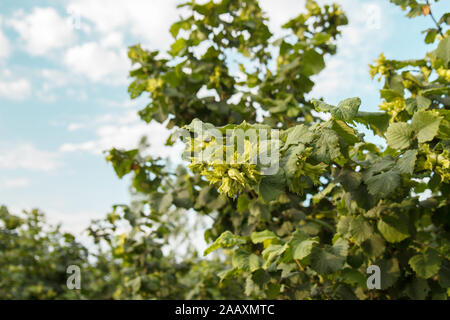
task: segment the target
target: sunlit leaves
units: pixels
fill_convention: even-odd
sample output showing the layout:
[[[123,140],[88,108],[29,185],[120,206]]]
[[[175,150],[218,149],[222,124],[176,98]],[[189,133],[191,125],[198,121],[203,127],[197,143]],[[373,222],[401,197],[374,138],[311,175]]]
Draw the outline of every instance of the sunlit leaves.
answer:
[[[448,36],[441,40],[435,52],[437,57],[442,60],[442,61],[446,67],[448,67],[450,60],[450,37]]]
[[[399,160],[398,159],[397,166],[398,168],[401,173],[409,174],[409,175],[413,174],[415,163],[416,162],[417,150],[407,150],[402,156]]]
[[[233,234],[229,231],[226,231],[220,235],[214,242],[214,243],[207,248],[204,252],[204,256],[220,248],[227,248],[234,247],[234,246],[246,243],[246,240],[241,237],[237,236]]]
[[[329,112],[337,119],[345,121],[350,121],[357,115],[359,107],[361,103],[360,98],[357,97],[353,98],[349,98],[344,100],[339,103],[336,107],[317,100],[312,100],[315,106],[318,111],[322,111]]]
[[[112,162],[114,170],[119,178],[121,178],[128,173],[133,170],[133,165],[135,161],[135,158],[138,153],[137,149],[126,151],[121,151],[116,149],[112,149],[109,153],[107,160]]]
[[[261,243],[267,240],[269,240],[278,239],[278,238],[273,232],[268,230],[264,230],[264,231],[252,233],[251,238],[252,242],[256,244],[259,243]]]
[[[392,148],[399,149],[404,149],[410,146],[412,139],[413,135],[413,131],[410,125],[406,123],[392,123],[387,130],[386,135],[388,145]]]
[[[399,242],[409,237],[408,223],[407,218],[403,215],[397,215],[393,214],[393,215],[386,216],[379,220],[377,225],[378,229],[387,241],[393,243]]]
[[[301,230],[296,230],[292,235],[292,239],[288,242],[291,249],[292,255],[294,259],[299,259],[301,260],[310,255],[311,252],[314,245],[319,243],[319,239],[316,237],[311,238]]]
[[[431,249],[427,249],[425,252],[418,254],[414,256],[409,260],[409,264],[419,277],[425,278],[429,278],[435,275],[439,271],[441,263],[441,259],[435,250]]]
[[[371,225],[361,216],[359,216],[351,220],[349,227],[349,232],[352,237],[355,241],[356,243],[360,244],[362,243],[373,236],[373,229]]]
[[[316,147],[314,155],[317,160],[321,162],[329,162],[333,160],[341,155],[340,145],[339,142],[339,138],[335,131],[330,129],[325,128],[321,130],[320,135],[316,143]]]
[[[288,247],[287,244],[282,245],[280,244],[271,244],[266,248],[262,251],[262,255],[265,260],[265,262],[263,266],[264,269],[268,268],[273,261],[284,253]]]
[[[412,127],[416,133],[419,143],[422,143],[427,141],[431,141],[437,133],[439,128],[439,125],[443,117],[440,117],[436,114],[430,111],[419,111],[414,114],[412,121]]]

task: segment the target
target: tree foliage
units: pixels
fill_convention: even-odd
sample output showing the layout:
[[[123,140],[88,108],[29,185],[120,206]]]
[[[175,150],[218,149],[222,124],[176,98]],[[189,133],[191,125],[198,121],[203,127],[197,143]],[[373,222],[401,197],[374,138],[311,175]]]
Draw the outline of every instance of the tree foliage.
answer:
[[[370,75],[382,82],[380,112],[359,111],[365,97],[352,97],[333,105],[319,98],[307,98],[314,85],[312,78],[325,68],[324,56],[336,54],[336,40],[348,19],[337,4],[320,6],[313,0],[306,1],[306,11],[283,25],[286,35],[274,40],[256,0],[224,0],[216,2],[182,4],[192,13],[172,25],[173,42],[168,56],[136,46],[129,47],[129,56],[135,67],[130,73],[132,80],[128,90],[132,99],[147,93],[151,102],[138,113],[144,122],[156,121],[194,133],[196,127],[233,136],[258,129],[280,130],[275,142],[280,154],[278,171],[264,176],[260,164],[224,164],[193,157],[195,146],[222,154],[227,151],[219,141],[200,135],[189,138],[184,156],[190,163],[173,168],[162,159],[144,155],[145,145],[135,150],[111,150],[107,158],[119,177],[131,175],[134,204],[116,206],[105,220],[94,223],[88,232],[99,245],[93,262],[86,262],[81,250],[74,255],[85,262],[93,277],[83,297],[134,298],[221,298],[298,299],[447,299],[450,294],[450,214],[449,210],[450,156],[449,66],[450,38],[448,13],[436,21],[429,5],[409,0],[390,1],[409,11],[406,16],[431,15],[437,27],[426,30],[425,42],[436,47],[422,59],[406,60],[387,59],[382,53],[370,68]],[[209,245],[205,252],[165,253],[171,238],[189,234],[188,219],[212,219],[212,223],[203,234]],[[381,271],[381,290],[368,290],[366,268],[377,264]],[[387,142],[384,148],[367,141],[357,128],[359,123]],[[3,243],[21,240],[19,229],[8,227],[9,220],[2,218],[6,228]],[[244,153],[234,155],[246,160],[260,150],[247,141]],[[75,246],[74,239],[62,246],[61,265],[71,258],[65,252]],[[44,298],[66,297],[53,288],[46,289]],[[166,143],[171,146],[176,139],[174,134]],[[2,251],[0,259],[10,259]],[[22,256],[14,251],[15,260]]]

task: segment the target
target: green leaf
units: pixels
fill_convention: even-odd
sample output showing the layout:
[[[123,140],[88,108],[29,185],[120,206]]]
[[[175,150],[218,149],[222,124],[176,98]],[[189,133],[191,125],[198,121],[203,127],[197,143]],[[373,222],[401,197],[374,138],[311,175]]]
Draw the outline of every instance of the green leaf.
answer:
[[[402,241],[409,237],[409,233],[408,229],[407,218],[403,215],[391,215],[389,216],[385,216],[379,220],[377,225],[378,229],[387,241],[393,243]]]
[[[438,22],[438,24],[447,23],[445,24],[450,25],[450,13],[448,12],[446,13],[444,13],[441,17]]]
[[[128,90],[131,99],[135,99],[141,95],[145,90],[147,85],[147,82],[140,79],[136,80],[135,80],[129,85]]]
[[[311,267],[320,274],[326,274],[333,273],[341,269],[344,265],[345,261],[345,257],[338,254],[334,251],[332,247],[328,246],[324,248],[314,247],[313,246],[310,256],[311,263]]]
[[[366,276],[357,270],[350,268],[345,268],[339,272],[339,278],[344,282],[352,285],[356,285],[362,287],[366,285]]]
[[[132,280],[130,280],[127,284],[127,286],[131,287],[133,293],[136,294],[139,290],[141,287],[141,277],[137,277]]]
[[[445,119],[444,118],[441,122],[438,134],[438,138],[439,138],[443,140],[450,140],[450,121],[448,121]]]
[[[413,115],[416,111],[425,110],[431,105],[431,100],[425,97],[421,96],[417,96],[414,98],[408,98],[406,101],[406,110],[407,110],[409,114]]]
[[[174,38],[176,38],[178,34],[180,29],[188,30],[191,28],[191,24],[189,21],[185,20],[181,20],[172,24],[172,25],[170,28],[170,32]]]
[[[363,216],[359,216],[357,217],[352,219],[349,226],[349,232],[351,236],[355,241],[360,246],[363,242],[372,237],[373,233],[373,228]]]
[[[327,163],[336,158],[340,156],[341,154],[339,143],[339,138],[335,132],[330,129],[324,128],[318,133],[320,134],[319,138],[316,143],[317,148],[315,150],[315,156],[318,162],[325,162]]]
[[[257,232],[253,232],[251,235],[251,239],[254,244],[261,243],[267,240],[278,239],[278,238],[272,231],[268,230],[263,230],[265,231]]]
[[[392,148],[397,149],[404,149],[410,146],[412,138],[413,132],[411,126],[407,123],[399,122],[401,123],[392,123],[387,130],[386,135],[388,145]]]
[[[334,106],[329,104],[328,104],[323,101],[315,99],[313,99],[311,100],[314,106],[317,111],[321,111],[328,112],[337,107]]]
[[[254,200],[250,202],[249,209],[251,216],[252,217],[257,220],[262,219],[267,221],[270,217],[270,213],[268,209],[268,206],[264,204],[259,200]]]
[[[360,185],[362,180],[362,176],[360,172],[356,172],[349,170],[342,170],[336,178],[336,182],[341,183],[343,187],[346,191],[350,191],[354,190]]]
[[[360,111],[353,120],[360,123],[364,124],[368,128],[370,128],[376,134],[384,138],[384,134],[389,126],[390,115],[384,112],[364,112]]]
[[[416,162],[417,150],[407,150],[397,162],[396,166],[399,170],[402,173],[412,175],[414,170],[415,162]]]
[[[434,29],[429,29],[426,35],[425,39],[425,43],[430,44],[434,42],[437,34],[438,32],[438,30],[433,28]]]
[[[324,60],[322,55],[318,53],[314,50],[306,50],[303,56],[302,66],[300,72],[306,76],[310,76],[316,74],[317,74],[321,71],[322,71],[325,66]]]
[[[350,216],[341,216],[337,224],[337,231],[340,235],[345,236],[346,236],[349,231],[351,220],[352,222],[352,217]]]
[[[363,250],[368,256],[372,258],[376,258],[383,254],[385,250],[385,242],[380,235],[376,234],[372,234],[372,236],[361,244],[361,246]]]
[[[324,111],[329,112],[337,119],[345,121],[350,121],[357,115],[358,111],[361,101],[359,97],[352,97],[354,98],[349,98],[341,101],[336,107],[328,104],[322,101],[317,100],[313,99],[312,102],[318,111]]]
[[[333,244],[331,248],[334,253],[342,257],[347,257],[348,253],[349,245],[348,241],[340,237],[333,243]]]
[[[438,276],[439,282],[442,287],[446,288],[450,288],[450,261],[446,259],[445,258],[442,262],[442,265],[439,271]]]
[[[305,149],[305,146],[302,144],[299,145],[290,147],[286,152],[285,156],[283,157],[281,161],[281,165],[283,168],[285,172],[286,177],[289,181],[294,176],[298,168],[297,163],[298,159],[298,155],[302,153]]]
[[[139,152],[137,149],[127,151],[123,151],[116,149],[111,149],[106,160],[112,162],[113,167],[118,177],[121,178],[130,172],[131,172],[133,163],[135,162],[135,159]]]
[[[380,197],[384,197],[388,195],[393,192],[396,188],[400,186],[401,177],[399,170],[389,170],[389,171],[379,174],[373,176],[367,179],[366,182],[368,189],[369,193],[375,196]]]
[[[264,269],[267,269],[274,260],[285,252],[288,247],[287,244],[281,245],[275,244],[273,244],[264,249],[262,253],[263,257],[266,261],[263,266]]]
[[[431,277],[435,275],[439,271],[441,263],[441,259],[435,250],[429,248],[423,253],[414,256],[409,260],[409,264],[414,271],[415,271],[418,276],[426,279]]]
[[[229,269],[223,270],[217,273],[217,275],[219,278],[221,284],[223,281],[223,280],[227,279],[232,276],[236,274],[238,271],[237,269],[233,268]]]
[[[314,136],[313,132],[309,130],[306,126],[302,124],[303,125],[298,125],[289,129],[285,144],[281,150],[282,151],[286,150],[289,146],[294,145],[298,145],[299,143],[306,144],[311,142]]]
[[[309,235],[298,229],[292,234],[292,238],[289,242],[289,246],[290,246],[293,258],[301,260],[310,255],[312,249],[314,245],[318,243],[318,237],[310,238]]]
[[[380,92],[380,97],[384,99],[388,102],[390,102],[397,98],[403,98],[403,95],[399,92],[395,90],[389,89],[381,89]]]
[[[397,280],[400,276],[401,275],[398,260],[395,258],[390,258],[392,259],[387,259],[379,261],[376,261],[375,265],[379,265],[381,274],[380,276],[381,284],[381,290],[385,290],[389,288],[393,285],[394,285]]]
[[[237,210],[239,213],[243,213],[248,209],[250,202],[250,200],[247,194],[245,193],[239,196],[237,203]]]
[[[367,184],[367,180],[375,174],[380,173],[384,171],[386,171],[394,167],[395,163],[394,158],[393,159],[390,155],[382,157],[382,158],[377,160],[373,165],[371,165],[367,171],[363,173],[363,179]]]
[[[237,245],[245,244],[246,240],[243,238],[235,235],[229,231],[225,231],[216,239],[212,245],[207,248],[204,252],[204,256],[220,248],[228,248],[233,247]]]
[[[435,51],[437,57],[441,59],[444,63],[444,64],[447,69],[450,61],[450,37],[448,36],[441,40],[436,50]]]
[[[414,300],[424,300],[427,296],[430,289],[426,280],[421,278],[415,278],[406,285],[406,292],[409,297]]]
[[[184,38],[180,38],[174,42],[171,46],[171,55],[174,56],[181,54],[182,55],[184,50],[186,49],[186,45],[187,45],[186,41]]]
[[[286,185],[286,180],[283,169],[280,168],[276,174],[272,175],[267,175],[262,178],[258,186],[258,194],[261,196],[265,203],[269,203],[270,201],[275,200],[282,194],[284,193]]]
[[[434,138],[437,133],[439,129],[439,125],[443,117],[439,117],[438,114],[432,111],[419,111],[414,114],[412,121],[412,127],[416,133],[419,143],[424,143],[422,142],[430,141]]]
[[[250,260],[249,262],[250,257],[249,253],[246,251],[238,249],[240,250],[234,250],[232,257],[232,264],[233,268],[236,268],[245,271],[249,271],[250,269]]]
[[[361,102],[360,98],[356,97],[352,98],[349,98],[344,100],[340,102],[339,103],[337,107],[331,110],[331,114],[336,118],[341,120],[348,121],[352,120],[357,114]]]
[[[318,203],[324,198],[333,190],[336,185],[335,183],[331,182],[322,190],[318,193],[315,194],[312,199],[314,203]]]
[[[421,95],[425,96],[440,95],[446,95],[450,94],[450,87],[446,86],[438,86],[436,87],[423,90],[420,91]]]
[[[255,254],[250,254],[249,259],[249,268],[250,272],[253,272],[261,268],[262,266],[262,262],[260,257]]]
[[[352,145],[359,141],[361,141],[360,140],[356,133],[354,129],[349,126],[343,121],[334,119],[332,122],[332,129],[349,144]]]
[[[281,285],[279,284],[273,283],[269,283],[267,284],[267,288],[265,291],[266,294],[268,299],[275,299],[280,293]]]
[[[173,197],[171,193],[161,193],[157,192],[150,195],[149,200],[150,205],[152,209],[159,213],[163,213],[167,212],[167,211],[172,204],[173,200]]]
[[[209,194],[212,188],[211,186],[206,186],[201,189],[197,197],[195,204],[194,209],[199,209],[206,205],[209,201]]]

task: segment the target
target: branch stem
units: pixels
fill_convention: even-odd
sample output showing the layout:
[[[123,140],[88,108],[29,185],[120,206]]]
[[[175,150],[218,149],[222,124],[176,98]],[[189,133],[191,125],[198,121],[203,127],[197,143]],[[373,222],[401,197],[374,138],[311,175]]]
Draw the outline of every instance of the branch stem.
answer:
[[[431,10],[431,6],[429,2],[429,0],[426,0],[426,3],[429,8],[429,14],[433,21],[435,23],[438,30],[438,32],[443,38],[444,36],[442,31],[442,27],[441,26],[437,21],[433,15],[432,11]]]

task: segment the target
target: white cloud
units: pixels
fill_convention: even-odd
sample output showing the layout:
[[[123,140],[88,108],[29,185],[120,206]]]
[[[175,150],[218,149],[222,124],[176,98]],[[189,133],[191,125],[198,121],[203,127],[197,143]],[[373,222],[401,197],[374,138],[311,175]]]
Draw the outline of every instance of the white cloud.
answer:
[[[72,0],[68,7],[68,10],[79,13],[82,25],[86,20],[94,25],[96,31],[106,34],[119,31],[128,30],[132,35],[137,37],[144,43],[149,45],[153,48],[167,48],[171,38],[169,31],[169,27],[177,18],[181,10],[176,10],[176,4],[180,2],[173,0],[130,0],[126,1],[108,0],[99,1],[83,0]]]
[[[123,47],[123,34],[119,32],[111,32],[101,39],[101,45],[106,48],[119,48]]]
[[[74,131],[84,128],[84,124],[80,123],[70,123],[67,128],[67,130],[72,132],[73,131]]]
[[[26,187],[30,185],[30,183],[29,179],[25,178],[15,178],[13,179],[3,179],[5,180],[1,181],[1,185],[2,185],[7,188],[19,188]]]
[[[113,50],[95,42],[89,42],[81,45],[70,48],[65,54],[64,58],[64,62],[69,69],[74,73],[82,75],[95,82],[105,81],[111,84],[118,83],[127,83],[127,76],[130,66],[125,49],[119,50]]]
[[[2,154],[0,154],[0,168],[13,169],[19,168],[40,171],[50,171],[55,169],[61,165],[58,159],[58,155],[54,153],[37,149],[37,148],[30,144],[23,144],[14,147],[10,149],[6,148],[2,148]]]
[[[64,86],[69,82],[70,78],[67,73],[61,70],[53,69],[41,69],[40,73],[46,84],[50,87],[59,87]]]
[[[12,100],[22,100],[26,98],[30,95],[31,91],[31,84],[28,79],[15,77],[12,71],[8,69],[0,70],[0,98],[4,98]]]
[[[9,57],[11,50],[11,48],[9,40],[6,36],[2,31],[1,27],[2,23],[1,16],[0,18],[0,59],[6,58]]]
[[[80,143],[65,143],[60,148],[60,152],[69,152],[82,151],[94,154],[99,154],[114,147],[117,148],[129,149],[138,147],[138,143],[143,136],[147,137],[147,141],[150,145],[149,151],[153,156],[168,157],[175,159],[180,156],[182,146],[178,145],[174,148],[163,145],[171,132],[165,128],[165,124],[154,122],[147,124],[138,118],[135,111],[130,111],[120,115],[107,115],[97,118],[96,139],[87,141]]]
[[[147,98],[139,97],[141,98],[133,99],[134,100],[127,99],[120,101],[104,99],[99,99],[101,104],[107,107],[118,108],[126,108],[137,107],[140,105],[142,105],[147,102]],[[144,99],[145,100],[140,100],[140,99]]]
[[[36,96],[41,100],[47,102],[53,102],[57,100],[57,93],[53,91],[53,89],[65,86],[69,82],[69,78],[67,73],[54,69],[41,69],[39,76],[41,77],[39,80],[40,86],[39,90],[36,90]]]
[[[337,43],[337,55],[326,57],[326,67],[318,76],[314,77],[315,85],[310,95],[312,97],[323,97],[337,103],[337,100],[348,96],[363,95],[373,92],[377,92],[377,84],[370,80],[368,64],[379,54],[379,50],[390,31],[390,25],[389,20],[381,13],[386,11],[382,4],[373,1],[364,3],[346,0],[338,1],[342,6],[349,20],[349,25],[342,27],[342,34]]]
[[[70,24],[68,19],[62,18],[54,8],[45,8],[35,7],[31,13],[27,14],[21,10],[14,13],[13,17],[7,21],[7,24],[16,30],[20,35],[25,44],[25,48],[31,55],[44,55],[55,49],[64,47],[71,44],[75,38],[73,28]]]
[[[26,79],[0,79],[0,98],[6,98],[12,100],[22,100],[29,96],[31,91],[31,86],[30,82]]]
[[[268,23],[270,30],[278,36],[279,36],[286,32],[280,27],[284,24],[291,19],[299,15],[300,13],[305,12],[305,0],[286,0],[282,1],[266,0],[260,0],[260,6],[265,13],[268,18],[269,16],[269,23]]]

